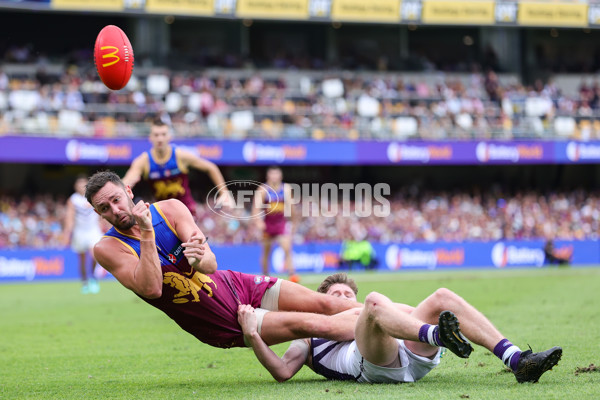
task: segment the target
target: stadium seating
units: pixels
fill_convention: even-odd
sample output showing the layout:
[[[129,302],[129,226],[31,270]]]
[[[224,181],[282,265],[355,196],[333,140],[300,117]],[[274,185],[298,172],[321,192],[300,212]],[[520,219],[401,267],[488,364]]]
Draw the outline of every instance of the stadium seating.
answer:
[[[374,242],[393,242],[410,243],[416,241],[446,241],[459,242],[471,240],[493,241],[552,237],[558,240],[573,240],[596,239],[600,220],[600,194],[578,191],[549,193],[545,195],[533,191],[516,193],[506,197],[498,192],[483,196],[464,192],[451,193],[443,192],[429,192],[411,196],[408,192],[397,192],[391,203],[391,216],[387,218],[368,217],[359,219],[355,217],[348,218],[339,213],[337,217],[302,217],[295,231],[295,243],[339,242],[358,232]],[[32,198],[27,196],[19,198],[0,196],[0,248],[60,248],[65,199],[61,198],[56,199],[49,195],[38,195]],[[212,243],[254,243],[260,239],[251,221],[220,218],[204,205],[198,205],[198,213],[201,228],[210,234]]]
[[[322,139],[376,139],[409,140],[548,138],[589,140],[600,138],[600,123],[597,118],[600,105],[600,86],[584,82],[574,91],[572,79],[564,93],[552,82],[523,86],[514,75],[478,74],[402,73],[344,72],[269,70],[228,70],[214,69],[196,73],[138,69],[127,87],[120,92],[109,92],[92,72],[80,72],[75,68],[49,68],[41,75],[35,67],[6,67],[0,73],[0,133],[46,135],[107,137],[120,136],[141,136],[147,133],[147,121],[158,112],[171,121],[179,137]]]

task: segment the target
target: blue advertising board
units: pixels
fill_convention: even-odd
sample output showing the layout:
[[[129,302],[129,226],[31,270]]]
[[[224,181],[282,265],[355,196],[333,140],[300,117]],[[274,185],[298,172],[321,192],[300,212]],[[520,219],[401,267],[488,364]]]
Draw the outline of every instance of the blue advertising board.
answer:
[[[378,264],[376,268],[382,271],[476,269],[540,268],[547,265],[543,249],[544,241],[540,240],[526,241],[474,242],[455,242],[374,244]],[[78,278],[78,259],[71,250],[0,250],[0,282],[57,280]],[[300,273],[331,273],[339,269],[339,256],[341,243],[313,243],[295,246],[293,250],[293,260],[296,270]],[[215,245],[210,246],[217,257],[219,269],[230,269],[252,274],[259,274],[261,270],[260,265],[261,247],[256,244],[232,245]],[[583,241],[556,241],[554,249],[561,257],[570,258],[573,266],[596,265],[600,264],[600,241],[585,240]],[[271,254],[271,265],[274,273],[284,273],[284,256],[282,248],[276,247]]]
[[[443,141],[435,142],[411,141],[407,142],[385,141],[273,141],[264,140],[247,141],[186,139],[173,141],[176,145],[220,165],[453,165],[510,165],[543,164],[600,163],[600,142],[504,141]],[[138,155],[150,148],[150,143],[145,139],[94,139],[74,138],[70,139],[26,136],[0,136],[0,162],[62,164],[112,165],[128,165]]]

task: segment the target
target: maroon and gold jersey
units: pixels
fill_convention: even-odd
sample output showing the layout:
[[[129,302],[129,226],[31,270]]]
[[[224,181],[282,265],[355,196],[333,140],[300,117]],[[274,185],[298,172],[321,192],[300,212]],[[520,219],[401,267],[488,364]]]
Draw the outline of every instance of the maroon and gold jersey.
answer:
[[[265,216],[264,220],[265,224],[265,234],[269,236],[275,236],[282,235],[287,233],[287,220],[284,213],[285,207],[284,203],[285,199],[285,186],[283,181],[277,191],[266,185],[266,195],[264,201],[265,204],[269,206],[268,212]]]
[[[203,274],[194,270],[189,264],[183,253],[182,243],[177,236],[175,231],[162,212],[158,204],[154,204],[150,207],[155,235],[155,240],[159,255],[163,277],[162,296],[156,299],[149,299],[139,296],[142,300],[164,312],[182,328],[204,343],[215,347],[226,348],[244,346],[243,333],[237,319],[238,304],[249,304],[255,308],[259,308],[265,291],[275,283],[277,278],[265,276],[256,276],[228,270],[223,271],[219,270],[212,274]],[[112,227],[105,235],[118,241],[136,256],[140,257],[140,242],[138,238],[122,233]]]
[[[154,196],[156,200],[177,199],[183,202],[195,217],[196,213],[196,205],[191,195],[187,171],[183,171],[178,162],[176,154],[176,147],[172,145],[172,150],[171,155],[167,161],[162,164],[157,163],[150,151],[146,152],[148,156],[149,164],[149,169],[147,178]]]

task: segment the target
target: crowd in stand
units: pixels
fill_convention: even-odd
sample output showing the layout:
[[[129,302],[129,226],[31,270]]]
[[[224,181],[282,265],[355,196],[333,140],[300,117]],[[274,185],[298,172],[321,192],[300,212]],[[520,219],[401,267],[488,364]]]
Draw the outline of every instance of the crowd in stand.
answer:
[[[60,74],[47,72],[42,68],[29,75],[0,72],[0,134],[17,133],[105,137],[146,135],[146,123],[158,113],[172,122],[177,135],[225,138],[277,138],[412,139],[441,140],[450,138],[467,139],[566,136],[585,140],[600,137],[600,121],[595,118],[600,107],[600,86],[593,82],[582,82],[578,96],[564,96],[552,81],[525,86],[515,78],[502,79],[493,72],[446,76],[436,73],[413,75],[348,72],[332,72],[211,70],[204,73],[152,72],[134,77],[124,91],[111,92],[99,81],[95,71],[83,71],[71,66]]]
[[[366,238],[373,242],[395,242],[410,243],[416,241],[461,241],[476,240],[491,241],[509,239],[545,239],[549,238],[570,240],[597,239],[600,221],[600,194],[582,191],[556,192],[542,195],[538,192],[520,192],[506,197],[494,191],[490,194],[459,192],[426,192],[420,193],[411,187],[395,194],[390,200],[390,216],[385,218],[373,216],[357,218],[351,209],[351,216],[345,216],[340,212],[336,217],[312,216],[303,216],[294,221],[294,243],[317,242],[337,242],[349,237]],[[7,196],[0,196],[0,248],[57,248],[65,245],[65,239],[62,235],[65,199],[43,194],[32,197],[24,196],[18,199]],[[252,220],[227,219],[213,213],[206,205],[200,204],[198,208],[199,225],[214,243],[254,243],[260,241]],[[240,216],[248,216],[248,211],[241,210]]]
[[[39,195],[34,197],[24,196],[17,199],[9,196],[0,196],[0,248],[33,248],[37,249],[44,248],[59,248],[64,244],[63,227],[65,215],[65,199],[57,199],[50,195]]]

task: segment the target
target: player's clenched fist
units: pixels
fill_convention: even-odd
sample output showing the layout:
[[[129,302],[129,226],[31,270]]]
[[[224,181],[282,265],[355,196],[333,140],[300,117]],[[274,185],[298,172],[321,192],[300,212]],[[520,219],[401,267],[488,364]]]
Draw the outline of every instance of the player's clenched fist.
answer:
[[[206,238],[201,234],[195,231],[187,242],[182,243],[182,245],[185,249],[183,252],[188,261],[189,264],[193,267],[197,266],[200,262],[205,254]]]
[[[132,212],[133,216],[140,229],[145,230],[153,230],[151,211],[150,213],[150,204],[141,200],[133,207]]]
[[[258,322],[255,314],[254,309],[251,305],[245,305],[241,304],[238,308],[238,321],[242,328],[244,335],[250,336],[257,333]]]

